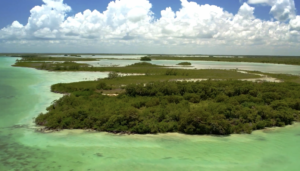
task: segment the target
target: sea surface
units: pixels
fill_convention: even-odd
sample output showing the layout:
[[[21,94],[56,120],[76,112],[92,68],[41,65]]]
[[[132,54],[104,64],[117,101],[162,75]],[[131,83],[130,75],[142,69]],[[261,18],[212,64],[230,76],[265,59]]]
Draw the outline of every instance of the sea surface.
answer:
[[[212,136],[195,136],[179,134],[139,135],[116,135],[105,133],[99,133],[76,130],[71,130],[52,133],[41,133],[36,131],[33,119],[55,100],[63,95],[50,93],[50,86],[56,83],[72,82],[84,80],[91,80],[106,77],[108,73],[66,72],[50,72],[33,69],[11,67],[17,58],[0,57],[0,171],[20,170],[29,171],[39,170],[44,171],[60,170],[65,171],[90,171],[97,170],[109,171],[156,170],[172,171],[193,170],[212,171],[216,170],[229,171],[280,171],[284,170],[293,171],[298,171],[300,167],[300,123],[282,128],[275,128],[256,131],[250,135]]]

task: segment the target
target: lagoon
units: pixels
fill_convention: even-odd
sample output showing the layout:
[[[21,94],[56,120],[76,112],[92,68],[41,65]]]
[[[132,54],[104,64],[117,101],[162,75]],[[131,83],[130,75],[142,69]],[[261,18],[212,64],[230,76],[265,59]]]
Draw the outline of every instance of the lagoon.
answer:
[[[89,170],[205,170],[210,171],[217,170],[250,171],[254,170],[261,171],[270,170],[274,171],[289,170],[299,170],[300,164],[298,160],[300,156],[300,123],[282,128],[274,128],[254,132],[250,135],[233,135],[224,137],[210,136],[196,136],[177,134],[139,135],[115,135],[106,133],[90,132],[75,130],[70,130],[47,134],[36,132],[33,119],[55,100],[63,95],[50,93],[50,86],[59,82],[63,83],[87,80],[107,77],[107,73],[93,72],[50,72],[27,68],[15,68],[10,66],[15,62],[15,58],[0,57],[0,166],[0,170],[72,170],[76,171]],[[246,67],[263,70],[275,71],[284,73],[297,74],[300,70],[300,66],[281,65],[271,64],[257,64],[250,63],[237,65],[230,62],[231,67],[239,68]],[[164,65],[176,65],[179,61],[157,61]],[[111,60],[115,65],[120,60]],[[224,67],[229,67],[222,63],[217,64]],[[193,66],[197,65],[192,61]],[[211,65],[216,63],[211,61]]]
[[[179,66],[177,64],[181,62],[189,62],[193,65],[191,66],[186,67],[182,67],[180,68],[190,69],[235,69],[253,71],[258,71],[267,73],[286,74],[300,75],[300,66],[298,65],[273,64],[259,63],[237,62],[227,62],[205,61],[193,61],[185,60],[187,61],[181,60],[151,60],[153,61],[149,61],[149,63],[165,66],[170,66],[178,68]],[[77,62],[80,63],[86,63],[96,67],[118,65],[116,66],[123,66],[129,65],[142,61],[135,59],[137,60],[130,60],[120,59],[116,60],[112,59],[102,59],[99,61],[87,61]]]

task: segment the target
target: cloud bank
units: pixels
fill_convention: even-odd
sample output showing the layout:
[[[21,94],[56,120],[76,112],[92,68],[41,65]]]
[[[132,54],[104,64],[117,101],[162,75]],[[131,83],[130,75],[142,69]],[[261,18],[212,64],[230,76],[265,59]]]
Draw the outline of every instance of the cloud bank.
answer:
[[[147,0],[116,0],[109,3],[106,10],[102,12],[96,10],[92,11],[88,9],[73,16],[66,16],[72,9],[61,0],[43,0],[44,4],[31,9],[27,24],[23,25],[15,20],[11,25],[0,30],[0,44],[3,48],[2,51],[19,48],[19,51],[28,51],[37,52],[44,51],[51,52],[51,50],[69,52],[110,52],[114,53],[118,52],[133,53],[184,53],[245,54],[277,54],[300,55],[298,48],[300,44],[300,16],[296,16],[296,8],[293,0],[250,0],[246,3],[242,4],[238,12],[234,14],[228,12],[222,8],[214,5],[201,5],[191,1],[185,0],[181,0],[181,7],[179,11],[174,11],[169,7],[161,11],[161,18],[156,19],[151,9],[153,5]],[[275,18],[270,21],[265,21],[255,17],[255,8],[250,4],[264,4],[270,6],[270,14]]]
[[[295,16],[295,12],[296,10],[294,0],[248,0],[248,3],[251,4],[265,4],[271,6],[270,15],[271,13],[274,17],[276,19],[280,21],[285,21],[289,19],[293,19]]]

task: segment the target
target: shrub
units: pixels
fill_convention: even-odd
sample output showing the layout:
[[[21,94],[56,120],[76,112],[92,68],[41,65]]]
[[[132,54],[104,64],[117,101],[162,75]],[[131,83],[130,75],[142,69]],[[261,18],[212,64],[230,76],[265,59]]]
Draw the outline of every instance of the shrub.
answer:
[[[108,79],[113,79],[119,77],[119,74],[115,72],[110,72],[108,75]]]
[[[99,82],[101,83],[97,84],[96,89],[99,90],[111,90],[112,88],[113,87],[109,86],[104,82]]]
[[[191,63],[189,62],[182,62],[180,63],[176,64],[178,65],[191,65]]]
[[[149,57],[141,57],[141,59],[139,60],[144,61],[151,61],[151,58]]]

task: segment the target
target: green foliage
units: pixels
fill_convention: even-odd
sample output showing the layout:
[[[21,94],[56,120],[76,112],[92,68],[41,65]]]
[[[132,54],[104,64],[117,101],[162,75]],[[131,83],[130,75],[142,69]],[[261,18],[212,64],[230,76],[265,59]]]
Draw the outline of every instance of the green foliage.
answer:
[[[115,72],[109,72],[108,77],[108,79],[112,79],[120,77],[119,76],[119,74]]]
[[[138,62],[140,63],[135,63],[131,65],[126,66],[128,67],[163,67],[158,65],[157,65],[146,62]]]
[[[155,65],[148,63],[144,62],[140,63],[136,63],[125,67],[92,67],[87,64],[83,64],[74,62],[67,62],[62,63],[54,62],[19,62],[17,61],[14,66],[21,67],[28,67],[47,70],[54,71],[96,71],[105,72],[128,73],[137,73],[146,74],[147,77],[138,78],[134,79],[130,77],[119,79],[127,84],[127,80],[129,83],[129,78],[132,83],[140,82],[139,83],[143,82],[173,79],[200,78],[223,79],[231,79],[252,78],[259,78],[260,76],[252,74],[242,73],[238,72],[234,70],[218,70],[208,69],[198,70],[170,69],[166,67]],[[117,80],[116,78],[112,80]]]
[[[85,64],[81,64],[70,61],[66,61],[61,63],[62,62],[26,62],[18,61],[12,66],[23,67],[27,67],[40,69],[52,71],[78,71],[83,69],[81,68],[90,68],[89,65]]]
[[[156,81],[173,81],[177,79],[201,78],[214,78],[219,79],[217,78],[227,79],[250,78],[255,77],[255,75],[239,73],[240,72],[225,70],[173,70],[179,74],[175,76],[173,75],[165,75],[165,71],[161,75],[157,73],[156,74],[152,72],[151,68],[147,69],[148,75],[144,76],[133,76],[119,77],[116,79],[104,79],[100,80],[108,85],[112,85],[112,89],[123,89],[124,85],[135,84],[139,84],[150,83]],[[90,89],[95,89],[95,88],[99,82],[97,81],[83,81],[81,82],[70,83],[62,84],[56,84],[51,86],[51,90],[54,92],[67,93],[71,93],[74,91],[82,90],[87,88]],[[234,94],[234,90],[231,88],[226,88],[225,91],[229,94]],[[252,89],[249,93],[257,96],[257,91]],[[159,69],[155,69],[156,72]],[[79,68],[82,69],[82,67]],[[131,67],[134,68],[136,67]]]
[[[189,62],[182,62],[180,63],[176,64],[178,65],[191,65],[191,63]]]
[[[178,70],[174,69],[170,69],[166,70],[166,71],[165,75],[171,75],[175,76],[179,74]]]
[[[112,90],[112,87],[107,85],[105,82],[101,82],[97,84],[96,89],[99,90]]]
[[[151,58],[146,56],[147,57],[141,57],[141,59],[139,60],[144,61],[151,61]]]
[[[47,108],[47,113],[39,115],[35,120],[36,124],[45,126],[50,129],[92,129],[100,131],[105,131],[117,133],[126,132],[142,134],[149,133],[181,132],[188,134],[209,134],[226,135],[234,133],[250,133],[254,130],[261,129],[267,127],[291,125],[293,121],[299,121],[300,100],[300,85],[293,83],[255,83],[243,81],[235,81],[231,80],[223,81],[208,81],[199,82],[150,82],[146,84],[131,84],[126,86],[126,92],[116,97],[112,97],[104,96],[94,90],[104,89],[107,85],[104,81],[97,82],[97,87],[91,88],[78,84],[68,87],[72,93],[63,97],[55,102]],[[57,84],[56,87],[62,87],[66,84]]]

